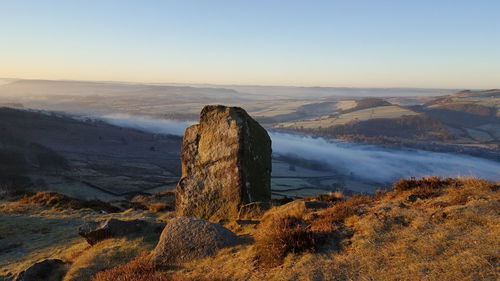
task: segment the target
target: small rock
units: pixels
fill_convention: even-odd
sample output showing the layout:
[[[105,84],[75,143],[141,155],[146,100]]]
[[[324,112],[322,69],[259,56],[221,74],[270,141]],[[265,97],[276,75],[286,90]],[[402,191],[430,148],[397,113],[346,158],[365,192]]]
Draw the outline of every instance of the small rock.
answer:
[[[214,255],[219,249],[236,245],[240,242],[239,237],[229,230],[220,225],[203,220],[189,217],[179,217],[171,220],[165,227],[161,235],[158,243],[152,254],[152,261],[162,265],[189,261],[196,259]]]
[[[48,259],[41,262],[36,263],[31,266],[27,269],[19,274],[15,280],[18,281],[60,281],[63,277],[67,271],[67,264],[61,260],[57,259]]]
[[[366,211],[362,208],[359,208],[355,209],[355,214],[359,216],[360,216],[366,213]]]
[[[305,201],[305,208],[308,209],[322,209],[327,208],[331,205],[326,202],[322,201]]]
[[[121,237],[131,233],[138,232],[142,230],[146,226],[147,222],[140,220],[136,220],[124,221],[116,219],[110,219],[100,222],[88,222],[79,227],[78,232],[81,236],[85,238],[90,245],[93,245],[100,241],[108,238],[117,237]]]
[[[407,199],[408,202],[412,202],[412,203],[417,201],[417,199],[427,199],[428,197],[429,196],[414,194],[412,194],[408,196]]]
[[[236,223],[239,225],[256,225],[260,223],[260,221],[256,220],[236,220]]]

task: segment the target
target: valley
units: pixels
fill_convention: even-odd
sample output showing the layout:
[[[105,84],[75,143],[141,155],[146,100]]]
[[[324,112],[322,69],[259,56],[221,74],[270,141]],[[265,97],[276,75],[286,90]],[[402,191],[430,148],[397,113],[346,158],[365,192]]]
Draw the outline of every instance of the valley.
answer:
[[[483,158],[498,163],[500,159],[500,119],[498,111],[500,104],[500,91],[465,91],[443,96],[444,90],[406,89],[373,89],[265,87],[135,84],[128,83],[32,80],[10,80],[0,83],[0,104],[7,107],[0,110],[3,134],[11,134],[26,144],[33,143],[56,152],[69,162],[70,169],[58,169],[40,170],[38,162],[27,163],[34,190],[50,189],[86,199],[121,199],[142,192],[155,192],[175,188],[180,174],[179,154],[184,128],[196,121],[200,108],[207,103],[220,103],[244,107],[248,112],[275,136],[272,185],[274,197],[314,195],[325,191],[366,192],[387,188],[396,176],[429,175],[421,168],[394,173],[390,176],[369,179],[362,177],[363,171],[354,171],[320,157],[308,157],[311,150],[300,142],[311,142],[310,147],[315,145],[307,137],[321,137],[334,143],[322,154],[342,157],[336,151],[340,149],[355,155],[364,154],[371,144],[389,150],[415,150],[460,154]],[[474,176],[473,168],[463,165],[452,173]],[[23,148],[4,144],[5,149],[23,150]],[[301,136],[291,141],[286,134]],[[466,164],[469,160],[455,159]],[[355,146],[349,148],[341,142]],[[431,163],[420,162],[417,166]],[[493,171],[492,179],[497,178]],[[27,159],[37,157],[28,155]]]

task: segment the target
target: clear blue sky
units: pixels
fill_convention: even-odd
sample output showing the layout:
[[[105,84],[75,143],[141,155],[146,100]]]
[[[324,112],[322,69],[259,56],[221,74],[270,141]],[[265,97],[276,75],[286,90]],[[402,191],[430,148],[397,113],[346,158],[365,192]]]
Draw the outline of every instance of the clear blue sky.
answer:
[[[431,1],[413,0],[277,1],[269,0],[229,1],[91,0],[32,0],[0,0],[0,77],[89,80],[109,80],[157,82],[326,86],[393,87],[500,88],[500,0],[492,1],[479,0],[459,1],[435,0]]]

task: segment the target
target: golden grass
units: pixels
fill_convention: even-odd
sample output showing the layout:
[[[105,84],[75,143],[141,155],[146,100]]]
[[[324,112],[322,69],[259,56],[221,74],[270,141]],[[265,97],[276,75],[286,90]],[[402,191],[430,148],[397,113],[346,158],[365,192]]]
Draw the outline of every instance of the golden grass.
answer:
[[[150,261],[149,255],[140,255],[130,262],[98,273],[91,279],[94,281],[145,281],[149,280],[166,281],[172,281],[170,274],[165,274],[157,269],[156,265]]]
[[[101,271],[108,269],[127,263],[144,251],[153,249],[152,247],[139,238],[132,240],[122,238],[120,239],[108,239],[100,242],[84,251],[80,256],[76,257],[68,272],[63,280],[66,281],[90,281],[94,275]]]
[[[129,210],[121,213],[113,213],[103,214],[90,209],[57,209],[52,207],[37,204],[20,206],[17,201],[13,202],[0,201],[0,247],[1,251],[0,260],[0,281],[4,275],[14,275],[35,263],[46,259],[53,258],[76,262],[80,256],[89,251],[89,246],[83,237],[78,235],[77,228],[86,220],[102,220],[113,218],[125,220],[136,219],[143,219],[154,220],[157,215],[142,211]],[[131,239],[135,239],[139,237],[144,238],[141,251],[146,251],[154,247],[159,236],[156,226],[152,225],[147,229]],[[171,213],[162,213],[163,217]],[[16,209],[13,205],[20,207]]]
[[[498,193],[499,185],[484,180],[465,178],[459,178],[446,184],[434,186],[440,192],[435,196],[411,202],[407,200],[417,186],[411,189],[381,193],[375,197],[364,197],[360,196],[336,202],[332,207],[319,211],[301,210],[295,203],[285,207],[304,219],[309,226],[308,230],[317,235],[325,231],[331,231],[326,240],[314,240],[319,243],[316,252],[291,253],[282,259],[282,264],[271,268],[254,262],[251,257],[259,255],[258,242],[258,230],[255,234],[255,243],[234,252],[223,252],[212,258],[185,264],[182,273],[189,275],[203,273],[212,276],[230,276],[225,280],[442,280],[498,280],[500,254],[498,248],[500,244],[500,197]],[[265,224],[280,217],[282,213],[277,207],[267,213]],[[336,241],[342,244],[342,248],[331,247],[331,243]],[[341,228],[350,230],[349,235],[340,235]],[[435,182],[437,179],[421,179],[424,183]],[[267,232],[279,232],[276,228],[268,227]],[[423,190],[433,190],[428,186]],[[269,235],[269,237],[279,237],[279,235]],[[440,178],[438,182],[447,181]]]
[[[337,257],[339,275],[352,280],[497,280],[499,252],[496,245],[500,245],[500,222],[498,216],[500,209],[498,199],[486,199],[472,200],[464,205],[454,205],[447,201],[453,197],[437,198],[420,203],[418,208],[402,208],[395,204],[385,203],[381,213],[371,213],[361,218],[352,218],[350,223],[356,233],[351,240],[352,245]],[[443,201],[451,206],[445,207],[440,207]]]
[[[363,207],[370,203],[375,201],[377,197],[358,195],[356,195],[346,200],[339,201],[334,205],[332,207],[318,213],[316,218],[313,220],[322,220],[329,221],[333,223],[341,223],[346,219],[357,214],[363,214],[364,210]]]
[[[219,251],[215,256],[183,264],[179,267],[158,268],[142,255],[134,259],[136,255],[153,247],[152,239],[146,243],[139,238],[108,240],[95,249],[81,248],[81,244],[75,244],[74,233],[64,241],[59,241],[58,248],[47,244],[29,251],[38,251],[37,256],[27,257],[31,261],[40,259],[42,252],[49,253],[67,244],[80,253],[70,257],[68,251],[49,256],[73,261],[71,276],[83,276],[82,280],[108,281],[139,280],[272,280],[440,280],[498,280],[500,269],[500,202],[499,185],[488,181],[470,178],[446,179],[436,178],[409,179],[400,183],[396,191],[381,192],[376,196],[356,196],[345,199],[338,195],[323,196],[332,206],[322,210],[307,209],[298,201],[270,209],[264,216],[260,226],[245,226],[246,243]],[[41,222],[29,227],[23,227],[19,231],[25,233],[30,228],[40,228],[40,233],[30,236],[31,242],[48,237],[54,242],[57,237],[62,238],[62,224],[54,225],[49,234],[45,234]],[[76,224],[76,214],[84,213],[80,211],[63,211],[59,216],[70,216],[72,224]],[[413,201],[408,200],[411,194],[433,194]],[[8,223],[13,223],[25,214],[8,215]],[[11,226],[0,226],[8,238],[10,231],[18,231]],[[131,212],[112,215],[137,218],[139,213]],[[37,216],[44,217],[44,212],[49,212],[56,217],[53,209],[47,211],[37,211]],[[270,255],[268,263],[264,262],[266,254]],[[99,268],[95,264],[108,264]],[[35,224],[35,219],[25,221]]]
[[[167,211],[172,211],[171,206],[172,205],[165,202],[157,202],[155,203],[148,204],[146,205],[148,209],[148,210],[155,213]]]
[[[344,193],[340,191],[337,191],[333,192],[325,193],[312,197],[304,197],[305,200],[329,202],[334,202],[339,201],[343,199],[345,199]]]
[[[496,245],[500,245],[500,204],[497,185],[487,181],[469,178],[457,179],[425,178],[406,182],[411,187],[402,189],[400,184],[398,190],[384,195],[369,204],[364,213],[358,215],[342,211],[345,225],[353,229],[354,235],[349,240],[350,245],[337,254],[331,255],[335,262],[331,264],[330,273],[340,280],[497,280],[500,254]],[[413,203],[407,201],[408,195],[416,192],[433,193],[434,197],[430,197]],[[335,206],[324,212],[331,213],[339,207]]]
[[[87,208],[92,209],[97,211],[114,212],[120,211],[120,209],[105,202],[98,200],[84,200],[71,197],[56,192],[50,191],[43,191],[32,194],[27,194],[12,204],[10,204],[14,211],[22,210],[36,205],[52,207],[59,210],[68,209],[78,210]]]
[[[254,246],[257,258],[262,265],[269,266],[275,266],[281,264],[286,255],[290,253],[296,254],[306,252],[312,252],[316,250],[317,244],[313,232],[309,229],[310,225],[306,221],[301,218],[290,216],[286,216],[284,217],[277,217],[263,223],[259,226],[255,235],[255,242]]]
[[[154,263],[150,261],[150,257],[146,253],[138,256],[130,262],[98,273],[92,279],[92,281],[149,281],[153,280],[158,281],[216,281],[221,279],[208,278],[202,275],[192,276],[185,276],[174,271],[159,267]]]

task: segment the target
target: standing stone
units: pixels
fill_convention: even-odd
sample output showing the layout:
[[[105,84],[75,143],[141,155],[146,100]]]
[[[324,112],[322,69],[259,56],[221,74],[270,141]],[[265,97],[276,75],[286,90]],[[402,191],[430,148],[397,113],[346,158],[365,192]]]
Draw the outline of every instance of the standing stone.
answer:
[[[210,105],[204,107],[200,115],[200,123],[187,128],[184,136],[181,155],[182,165],[182,175],[176,189],[176,210],[178,215],[196,217],[216,222],[226,219],[237,219],[240,206],[252,202],[259,201],[268,202],[271,198],[270,180],[272,164],[271,159],[271,140],[265,129],[247,114],[242,108]]]

